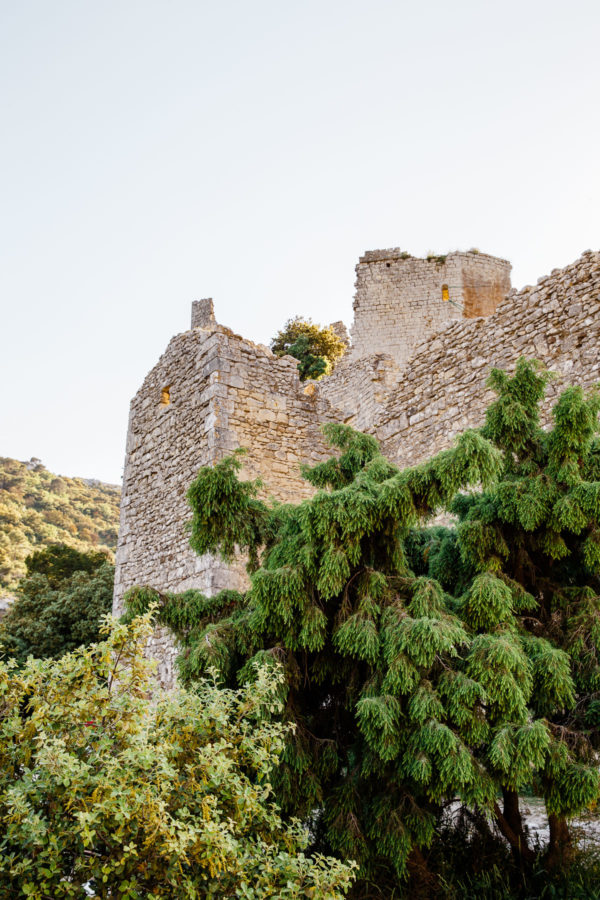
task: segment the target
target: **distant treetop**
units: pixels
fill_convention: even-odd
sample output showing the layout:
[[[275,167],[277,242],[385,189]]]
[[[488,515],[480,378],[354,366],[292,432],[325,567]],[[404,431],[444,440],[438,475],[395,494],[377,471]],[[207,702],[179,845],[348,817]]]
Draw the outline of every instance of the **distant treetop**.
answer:
[[[16,597],[0,623],[0,659],[13,659],[23,665],[28,656],[56,658],[80,646],[100,640],[100,618],[111,611],[115,570],[104,552],[84,553],[63,544],[56,544],[34,553],[26,558],[27,575],[18,583]]]
[[[299,374],[301,380],[318,379],[324,375],[329,374],[346,350],[346,345],[331,326],[322,327],[308,319],[297,316],[288,320],[285,325],[270,342],[271,349],[276,356],[290,355],[299,360]]]
[[[63,544],[52,544],[42,550],[38,550],[26,558],[25,563],[27,571],[27,576],[38,574],[45,575],[52,587],[57,587],[63,581],[69,578],[77,571],[92,572],[108,560],[108,553],[101,551],[97,551],[90,553],[84,553]]]

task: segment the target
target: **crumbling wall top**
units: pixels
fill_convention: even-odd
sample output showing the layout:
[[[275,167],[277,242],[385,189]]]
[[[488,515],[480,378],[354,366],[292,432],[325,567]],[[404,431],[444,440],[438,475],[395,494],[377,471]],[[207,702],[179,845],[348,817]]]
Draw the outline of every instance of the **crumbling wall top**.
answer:
[[[209,328],[216,325],[213,300],[212,298],[205,298],[192,302],[191,325],[191,329],[199,327],[204,328]]]
[[[372,262],[408,259],[429,261],[434,262],[453,257],[481,257],[485,259],[493,260],[498,263],[504,263],[510,266],[510,262],[506,259],[483,252],[476,248],[465,251],[451,251],[443,255],[429,254],[424,258],[414,256],[398,247],[393,248],[380,249],[365,251],[359,259],[359,264]]]
[[[344,344],[348,347],[350,343],[350,338],[346,326],[344,322],[340,320],[330,323],[329,327]]]

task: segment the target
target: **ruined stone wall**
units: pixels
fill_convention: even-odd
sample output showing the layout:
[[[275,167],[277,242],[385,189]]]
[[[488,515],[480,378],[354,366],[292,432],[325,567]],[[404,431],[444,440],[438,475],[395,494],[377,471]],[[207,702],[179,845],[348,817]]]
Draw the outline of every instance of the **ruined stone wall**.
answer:
[[[355,360],[376,353],[391,355],[402,367],[408,363],[418,343],[450,321],[491,314],[510,289],[510,262],[477,252],[456,252],[426,259],[415,258],[396,249],[369,251],[362,256],[356,268],[356,292],[354,302],[354,323],[351,330],[352,341],[351,358]],[[447,286],[448,302],[444,300],[443,286]]]
[[[455,437],[466,428],[482,425],[485,410],[494,396],[484,385],[491,367],[513,368],[519,356],[536,357],[557,374],[548,391],[546,417],[558,393],[568,384],[575,383],[590,387],[598,381],[600,374],[600,253],[588,251],[576,262],[539,280],[537,285],[511,294],[490,318],[453,322],[417,347],[409,366],[387,400],[385,411],[370,428],[381,440],[384,454],[401,466],[412,465],[449,446]]]
[[[317,399],[299,381],[296,361],[290,357],[278,359],[265,347],[253,344],[214,322],[211,303],[205,300],[202,308],[194,306],[194,321],[206,324],[174,337],[131,403],[116,564],[114,611],[122,612],[124,592],[133,585],[150,585],[159,590],[181,591],[194,587],[210,595],[225,587],[240,588],[246,583],[243,563],[230,567],[210,556],[197,557],[189,546],[185,525],[191,514],[185,497],[189,486],[201,466],[216,462],[237,447],[249,448],[241,477],[264,479],[263,494],[284,501],[295,500],[310,493],[310,486],[301,478],[299,463],[314,463],[327,455],[317,423],[328,416],[323,404],[316,412]],[[160,660],[159,677],[164,684],[172,683],[173,645],[167,635],[159,629],[150,649]]]
[[[343,358],[330,377],[325,378],[317,384],[317,393],[320,400],[325,401],[329,418],[350,425],[357,430],[369,431],[385,412],[385,405],[393,388],[397,385],[402,368],[394,358],[384,353],[377,353],[355,360],[349,354]]]
[[[318,426],[325,421],[343,421],[379,437],[385,454],[401,466],[413,464],[450,445],[461,430],[480,425],[491,396],[484,385],[491,366],[513,367],[519,356],[537,357],[557,373],[553,396],[568,383],[594,384],[600,375],[600,253],[586,252],[579,260],[500,302],[508,290],[510,264],[482,253],[450,254],[443,261],[406,259],[396,251],[374,251],[359,261],[352,349],[329,377],[307,386],[298,380],[297,363],[290,357],[277,358],[265,347],[249,342],[216,323],[211,299],[194,302],[191,330],[175,337],[132,401],[116,563],[115,612],[121,612],[124,591],[135,584],[148,584],[163,590],[180,591],[194,587],[211,594],[224,587],[244,587],[245,575],[242,560],[231,568],[209,556],[198,558],[189,548],[185,525],[190,516],[185,493],[201,465],[212,464],[241,445],[249,449],[242,477],[263,477],[263,495],[294,502],[312,493],[299,474],[299,463],[315,463],[329,455]],[[172,684],[174,648],[166,632],[158,630],[150,650],[160,659],[159,675],[164,684]],[[442,284],[447,284],[456,307],[441,300]]]
[[[222,426],[227,429],[228,450],[243,446],[249,451],[244,464],[243,477],[262,479],[265,484],[261,494],[285,502],[297,501],[312,494],[312,487],[300,476],[300,464],[312,464],[328,456],[319,427],[320,422],[331,418],[323,403],[317,411],[317,396],[299,381],[296,359],[288,356],[277,359],[266,347],[258,347],[250,342],[238,339],[228,341],[213,364],[218,375],[219,390],[223,399],[222,411],[227,417],[222,419]]]

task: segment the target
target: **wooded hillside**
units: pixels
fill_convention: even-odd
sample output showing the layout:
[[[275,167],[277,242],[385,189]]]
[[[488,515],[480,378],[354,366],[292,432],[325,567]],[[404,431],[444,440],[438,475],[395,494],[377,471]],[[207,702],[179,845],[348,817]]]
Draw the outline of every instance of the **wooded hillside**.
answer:
[[[11,590],[25,573],[24,559],[31,553],[52,543],[62,542],[81,551],[104,550],[115,551],[118,531],[120,491],[118,486],[105,484],[98,481],[58,476],[46,470],[40,460],[33,458],[27,463],[0,456],[0,589]]]

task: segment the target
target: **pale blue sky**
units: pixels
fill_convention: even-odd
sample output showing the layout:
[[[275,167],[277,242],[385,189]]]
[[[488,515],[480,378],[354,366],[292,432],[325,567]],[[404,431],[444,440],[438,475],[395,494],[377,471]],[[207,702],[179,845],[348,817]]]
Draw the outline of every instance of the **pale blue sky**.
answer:
[[[38,455],[53,472],[118,481],[121,476],[129,401],[173,334],[188,328],[191,300],[213,295],[218,320],[255,341],[266,342],[291,314],[306,314],[323,324],[340,318],[351,323],[354,265],[364,250],[398,245],[416,255],[475,246],[513,261],[513,284],[520,286],[600,245],[600,1],[530,0],[430,2],[331,0],[222,2],[135,0],[0,0],[0,211],[2,325],[0,454],[23,459]]]

